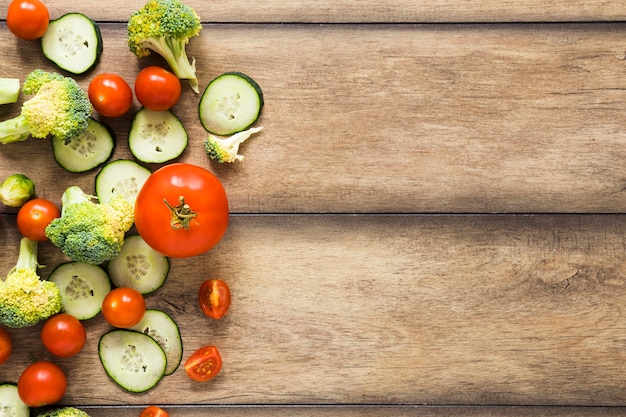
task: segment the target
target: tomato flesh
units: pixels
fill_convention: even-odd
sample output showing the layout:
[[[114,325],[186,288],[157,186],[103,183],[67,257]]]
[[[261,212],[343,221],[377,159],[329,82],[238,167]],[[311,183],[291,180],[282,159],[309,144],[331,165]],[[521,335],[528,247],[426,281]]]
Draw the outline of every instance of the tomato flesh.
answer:
[[[18,394],[22,401],[30,407],[40,407],[54,404],[60,401],[66,393],[67,381],[65,374],[62,369],[53,363],[48,361],[40,361],[33,363],[26,368],[20,376],[17,384]]]
[[[139,417],[169,417],[169,415],[166,411],[161,408],[157,406],[147,406],[141,413]]]
[[[7,26],[12,33],[19,38],[26,40],[34,40],[43,36],[48,27],[50,18],[48,9],[40,0],[13,0],[9,5],[6,18],[6,22]]]
[[[91,82],[88,89],[88,96],[95,110],[103,116],[113,118],[122,116],[131,108],[133,99],[133,94],[131,89],[127,82],[121,77],[115,74],[106,73],[97,75]]]
[[[199,255],[208,251],[220,241],[227,229],[229,216],[227,196],[221,183],[216,176],[204,168],[189,163],[173,163],[160,168],[151,174],[138,193],[135,204],[135,226],[145,242],[158,252],[173,258],[184,258]]]
[[[36,198],[26,202],[19,210],[17,216],[17,225],[20,232],[23,236],[35,241],[41,242],[49,239],[45,234],[45,229],[52,220],[61,216],[60,209],[52,202],[42,198]]]
[[[140,71],[135,82],[135,94],[139,102],[145,107],[154,111],[164,111],[169,109],[177,103],[181,94],[181,87],[180,80],[172,73],[161,67],[155,66],[149,66]]]
[[[10,334],[6,329],[0,328],[0,365],[4,363],[8,360],[11,355],[12,351],[12,338]]]
[[[69,314],[64,313],[60,313],[48,318],[42,327],[41,334],[41,338],[44,345],[53,355],[60,357],[70,357],[75,355],[81,351],[86,342],[86,330],[82,323],[75,317]]]
[[[119,328],[128,328],[137,324],[144,316],[146,309],[146,304],[143,295],[135,289],[127,287],[119,287],[110,291],[105,297],[102,304],[102,313],[106,321],[113,326]]]
[[[227,312],[231,303],[231,296],[230,289],[224,281],[219,279],[211,279],[204,282],[199,289],[199,304],[202,311],[206,316],[216,319],[222,318]]]
[[[220,371],[222,367],[222,359],[216,346],[204,346],[194,352],[187,360],[184,367],[189,378],[198,382],[205,382],[215,377]]]

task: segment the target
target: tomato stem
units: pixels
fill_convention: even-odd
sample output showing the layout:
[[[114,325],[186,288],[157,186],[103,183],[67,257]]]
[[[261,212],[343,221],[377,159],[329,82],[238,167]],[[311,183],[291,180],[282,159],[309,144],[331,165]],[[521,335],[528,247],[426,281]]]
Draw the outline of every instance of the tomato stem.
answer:
[[[193,212],[190,207],[185,201],[184,196],[180,196],[178,202],[178,206],[173,206],[164,198],[164,202],[168,208],[171,212],[170,226],[176,230],[181,228],[187,230],[189,229],[191,220],[197,216],[197,213]]]

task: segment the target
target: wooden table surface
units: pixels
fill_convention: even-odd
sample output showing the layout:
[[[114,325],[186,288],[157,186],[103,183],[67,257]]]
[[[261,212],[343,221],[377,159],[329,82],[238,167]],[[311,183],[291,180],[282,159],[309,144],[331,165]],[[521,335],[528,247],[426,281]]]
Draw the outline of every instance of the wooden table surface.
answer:
[[[184,84],[182,99],[174,109],[190,134],[190,146],[179,160],[207,167],[221,179],[229,196],[231,221],[224,240],[209,253],[192,259],[174,259],[166,286],[146,299],[149,307],[168,311],[180,323],[186,357],[199,346],[215,343],[223,354],[224,368],[217,378],[206,384],[191,383],[182,368],[145,394],[128,394],[109,380],[99,363],[96,342],[109,327],[100,317],[85,322],[89,337],[84,351],[72,359],[53,359],[40,344],[38,327],[11,331],[16,352],[0,369],[0,380],[15,381],[32,356],[56,361],[68,374],[69,386],[62,403],[84,407],[95,417],[134,417],[145,404],[163,404],[172,416],[338,416],[617,416],[626,413],[626,90],[626,10],[621,2],[593,0],[546,1],[370,0],[221,1],[188,0],[204,21],[204,30],[188,44],[188,55],[196,57],[201,89],[220,73],[234,69],[251,75],[263,88],[266,104],[258,124],[265,129],[241,146],[246,161],[226,166],[214,165],[203,153],[204,132],[197,115],[198,96]],[[85,89],[95,74],[116,71],[132,84],[139,69],[150,64],[165,65],[159,57],[137,59],[126,47],[126,20],[142,1],[73,2],[46,0],[53,19],[73,10],[85,13],[100,24],[105,46],[100,63],[92,72],[75,78]],[[36,181],[38,195],[60,203],[61,192],[72,184],[93,192],[95,172],[69,175],[54,163],[49,141],[32,139],[0,147],[0,179],[19,171]],[[43,58],[38,42],[19,41],[0,20],[0,76],[23,77],[35,68],[57,70]],[[234,297],[230,313],[218,323],[205,318],[195,305],[198,284],[212,276],[228,280]],[[0,206],[0,276],[16,263],[18,238],[14,209]],[[112,159],[131,158],[126,141],[133,110],[121,119],[101,119],[114,130],[118,145]],[[66,258],[48,242],[39,246],[43,277]],[[18,115],[19,104],[0,107],[1,120]],[[0,16],[4,20],[7,0],[3,0]]]

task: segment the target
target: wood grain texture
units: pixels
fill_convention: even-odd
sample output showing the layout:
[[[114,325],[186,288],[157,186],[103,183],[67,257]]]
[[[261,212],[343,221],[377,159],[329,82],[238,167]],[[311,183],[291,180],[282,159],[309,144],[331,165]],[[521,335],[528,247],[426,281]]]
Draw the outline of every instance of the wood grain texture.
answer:
[[[571,212],[584,213],[625,212],[626,206],[625,186],[626,124],[623,114],[626,106],[624,24],[590,25],[395,25],[388,26],[210,25],[189,45],[190,55],[197,57],[201,88],[223,71],[238,70],[248,73],[262,85],[267,103],[258,124],[264,131],[243,144],[245,162],[221,167],[208,162],[201,145],[206,135],[197,117],[198,97],[187,88],[174,111],[182,118],[192,138],[187,152],[179,159],[208,167],[219,175],[229,193],[232,212],[402,212]],[[50,175],[59,179],[40,188],[42,195],[57,201],[64,187],[76,183],[92,189],[92,175],[65,175],[52,159],[50,149],[33,140],[0,147],[0,178],[22,169],[39,181]],[[157,57],[138,60],[126,49],[122,24],[102,24],[106,50],[96,72],[118,72],[132,82],[140,66],[161,62]],[[17,41],[6,30],[0,30],[0,72],[22,76],[36,67],[54,68],[44,63],[37,45]],[[125,141],[131,116],[109,121],[119,140],[115,158],[130,157]],[[19,110],[17,106],[0,107],[0,117],[7,117]],[[78,79],[86,89],[90,74]]]
[[[284,23],[288,22],[329,23],[370,23],[374,22],[399,23],[434,22],[440,23],[461,22],[557,22],[621,21],[626,19],[626,13],[621,2],[602,0],[584,0],[558,1],[526,0],[513,2],[506,0],[494,0],[471,2],[455,0],[388,0],[383,2],[372,0],[304,0],[300,1],[278,0],[252,3],[244,0],[226,0],[218,3],[199,0],[187,0],[186,3],[193,7],[204,22],[239,22],[254,23],[263,22]],[[87,2],[74,2],[71,7],[72,11],[79,11],[99,21],[126,21],[131,13],[143,5],[144,1],[108,0],[105,7],[95,7]],[[53,18],[68,12],[67,3],[62,0],[49,0],[46,2]],[[0,13],[1,18],[5,18],[4,9]]]
[[[539,417],[585,417],[622,416],[626,410],[620,407],[603,408],[595,407],[551,407],[547,406],[531,407],[464,406],[465,407],[447,406],[332,406],[325,407],[289,406],[283,407],[269,406],[230,407],[211,406],[194,408],[169,407],[165,409],[172,415],[183,415],[187,417],[205,416],[209,413],[226,417],[236,416],[241,417],[281,417],[285,416],[294,417],[410,417],[414,416],[427,417]],[[138,407],[104,408],[84,408],[93,417],[136,417],[138,413]]]
[[[144,395],[127,394],[110,381],[98,363],[96,348],[98,337],[109,328],[100,317],[87,322],[88,338],[86,349],[76,358],[56,361],[67,371],[70,383],[64,402],[71,404],[112,405],[155,403],[233,405],[338,404],[451,404],[621,406],[626,379],[625,344],[626,219],[622,216],[234,216],[225,239],[210,253],[191,260],[174,260],[167,284],[147,300],[148,307],[165,309],[180,323],[186,356],[205,343],[218,345],[226,365],[217,379],[204,385],[188,381],[182,368]],[[227,317],[214,323],[199,312],[195,294],[200,283],[211,276],[228,279],[235,300]],[[16,349],[11,361],[0,367],[0,380],[16,380],[31,354],[43,359],[49,357],[39,342],[36,330],[12,330]],[[15,260],[13,254],[17,233],[8,215],[3,217],[0,270],[7,271]],[[51,267],[62,260],[49,244],[41,246],[41,262]]]

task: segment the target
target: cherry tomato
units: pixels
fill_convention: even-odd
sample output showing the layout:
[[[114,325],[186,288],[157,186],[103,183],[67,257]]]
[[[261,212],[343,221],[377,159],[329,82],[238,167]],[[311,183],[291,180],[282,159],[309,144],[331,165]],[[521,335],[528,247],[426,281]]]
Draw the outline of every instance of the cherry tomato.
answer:
[[[75,317],[69,314],[63,313],[59,313],[46,320],[41,330],[41,338],[44,345],[53,355],[60,357],[70,357],[80,352],[84,346],[86,341],[86,330],[82,323]]]
[[[224,316],[227,312],[231,303],[231,295],[229,287],[223,280],[217,279],[211,279],[205,281],[201,286],[199,290],[199,304],[202,311],[207,316],[215,319],[219,319]]]
[[[10,334],[6,329],[0,328],[0,365],[6,362],[11,355],[12,351],[12,338]]]
[[[209,171],[201,167],[186,163],[173,163],[160,168],[150,175],[137,195],[135,206],[135,223],[137,230],[147,244],[157,251],[169,257],[180,258],[195,256],[206,252],[219,242],[227,229],[229,216],[227,196],[219,179]]]
[[[140,71],[136,79],[135,86],[135,93],[138,100],[144,107],[154,111],[162,111],[167,110],[174,106],[179,100],[181,93],[181,84],[179,79],[172,73],[163,68],[156,66],[149,66]]]
[[[19,38],[26,40],[34,40],[39,38],[44,35],[48,27],[50,18],[48,9],[40,0],[13,0],[9,5],[6,20],[7,26],[12,33]]]
[[[127,82],[121,77],[115,74],[106,73],[97,75],[91,82],[88,89],[88,96],[95,110],[103,116],[108,117],[119,117],[123,115],[129,110],[132,105],[133,99],[133,94],[131,89]]]
[[[102,313],[106,321],[114,327],[123,328],[128,328],[137,324],[143,317],[146,310],[145,300],[142,294],[133,288],[125,287],[119,287],[110,291],[105,297],[102,304]]]
[[[139,417],[169,417],[169,415],[166,411],[161,408],[157,406],[147,406],[141,413]]]
[[[67,380],[64,371],[54,363],[47,361],[39,361],[31,364],[23,371],[17,383],[18,395],[25,404],[30,407],[39,407],[54,404],[60,401],[66,392]]]
[[[198,382],[205,382],[215,377],[220,371],[222,367],[222,361],[218,349],[214,346],[204,346],[193,353],[187,360],[184,367],[189,378]]]
[[[17,216],[17,225],[19,230],[23,236],[35,241],[44,241],[49,240],[45,234],[45,229],[52,220],[61,216],[60,211],[54,203],[48,200],[41,198],[35,198],[25,203],[19,210]]]

